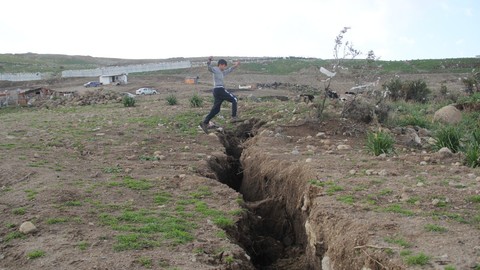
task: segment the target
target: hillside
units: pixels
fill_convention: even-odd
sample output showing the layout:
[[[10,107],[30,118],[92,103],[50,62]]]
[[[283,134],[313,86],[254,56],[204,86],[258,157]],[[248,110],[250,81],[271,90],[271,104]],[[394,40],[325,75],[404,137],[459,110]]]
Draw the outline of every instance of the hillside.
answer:
[[[137,64],[184,60],[199,61],[206,61],[202,58],[182,58],[160,59],[128,59],[102,58],[87,56],[60,55],[27,53],[25,54],[0,54],[0,73],[43,72],[48,72],[59,73],[64,70],[87,69],[91,69],[109,66],[117,66]],[[461,73],[470,72],[474,69],[480,69],[480,58],[457,58],[455,59],[441,59],[398,61],[376,61],[376,65],[380,66],[383,73],[408,73],[412,74],[419,73]],[[250,63],[245,65],[244,69],[248,71],[272,74],[283,75],[314,66],[331,66],[331,60],[293,58],[279,59],[267,65]],[[357,60],[348,60],[344,62],[344,66],[353,69],[365,66],[366,60],[355,59]],[[235,57],[224,57],[227,59],[239,59]],[[256,58],[247,58],[251,60]]]

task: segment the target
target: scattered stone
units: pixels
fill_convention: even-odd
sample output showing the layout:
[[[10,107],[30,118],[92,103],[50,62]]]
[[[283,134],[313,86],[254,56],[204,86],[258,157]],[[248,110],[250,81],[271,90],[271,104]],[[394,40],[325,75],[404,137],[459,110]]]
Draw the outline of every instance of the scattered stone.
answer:
[[[353,169],[349,171],[350,176],[351,175],[355,175],[357,172],[357,171]]]
[[[437,151],[436,156],[437,157],[441,159],[444,159],[452,157],[453,155],[452,151],[448,148],[446,147],[442,147],[441,149]]]
[[[431,137],[431,133],[432,135],[431,131],[428,130],[424,128],[420,128],[418,131],[418,135],[421,137]]]
[[[294,155],[298,155],[299,153],[299,151],[297,147],[295,147],[292,151],[291,153]]]
[[[22,223],[19,228],[19,231],[25,234],[27,234],[35,232],[37,229],[35,225],[32,222],[28,221]]]
[[[424,166],[428,164],[426,161],[421,161],[420,164],[422,166]]]
[[[312,162],[312,158],[307,158],[306,161],[306,163],[311,163]]]
[[[326,138],[326,133],[324,132],[320,132],[316,134],[316,137],[324,139]]]
[[[388,172],[384,169],[383,169],[379,172],[378,173],[379,176],[383,176],[383,177],[388,175]]]
[[[474,174],[472,173],[471,173],[469,174],[467,174],[467,177],[470,179],[474,179],[478,177]]]
[[[325,270],[333,270],[333,267],[332,269],[330,258],[328,256],[324,256],[322,260],[322,268],[320,269]]]
[[[327,146],[332,145],[332,141],[328,139],[323,139],[319,141],[321,142],[320,143]]]
[[[403,202],[405,202],[409,200],[410,198],[410,196],[408,194],[404,193],[402,193],[400,197],[400,201]]]
[[[337,150],[351,150],[351,146],[349,145],[342,144],[337,146]]]
[[[424,183],[422,182],[418,182],[417,185],[417,187],[423,187],[424,185]]]
[[[369,169],[365,171],[366,176],[367,175],[371,175],[375,174],[375,171],[373,169]]]
[[[440,202],[440,200],[438,199],[433,199],[432,201],[432,205],[435,206],[437,206]]]

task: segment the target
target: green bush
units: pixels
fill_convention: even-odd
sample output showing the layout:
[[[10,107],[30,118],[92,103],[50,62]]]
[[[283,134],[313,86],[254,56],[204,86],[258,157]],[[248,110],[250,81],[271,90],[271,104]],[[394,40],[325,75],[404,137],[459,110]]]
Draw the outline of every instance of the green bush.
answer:
[[[124,106],[127,107],[134,107],[136,101],[134,97],[126,96],[124,96],[122,100]]]
[[[410,114],[406,115],[400,119],[398,124],[401,126],[416,126],[424,128],[426,128],[430,127],[430,121],[423,115],[417,112],[411,112]]]
[[[435,147],[438,149],[445,147],[449,148],[453,153],[455,153],[459,151],[461,147],[461,139],[462,135],[460,129],[453,126],[446,126],[437,131],[435,135],[436,142]]]
[[[203,105],[203,101],[202,97],[201,97],[197,94],[195,93],[190,99],[190,103],[192,107],[202,107]]]
[[[465,162],[464,160],[465,165],[466,165],[473,168],[480,166],[480,144],[476,142],[471,142],[473,143],[470,143],[465,152]]]
[[[427,265],[430,259],[430,256],[428,256],[423,253],[418,253],[420,254],[416,255],[407,256],[405,260],[408,265],[418,265],[422,266]]]
[[[386,154],[390,153],[394,151],[394,145],[395,141],[393,137],[389,134],[381,131],[376,133],[370,132],[367,135],[367,140],[366,144],[367,150],[377,156],[384,153]]]
[[[403,88],[405,92],[405,100],[407,101],[411,100],[417,102],[426,103],[424,102],[428,101],[428,96],[430,95],[431,91],[427,86],[425,81],[418,79],[420,80],[405,82]]]
[[[415,81],[409,81],[403,82],[397,78],[391,80],[388,82],[383,84],[382,86],[384,90],[388,90],[390,98],[394,101],[400,100],[411,101],[419,102],[424,103],[428,100],[431,90],[427,87],[426,82],[420,79]]]
[[[383,89],[390,92],[390,98],[395,101],[398,100],[403,99],[403,95],[402,90],[403,85],[400,79],[396,78],[397,79],[393,79],[388,82],[387,82],[382,85]]]
[[[166,100],[168,105],[177,105],[178,103],[178,101],[175,95],[171,94],[172,95],[167,96]]]

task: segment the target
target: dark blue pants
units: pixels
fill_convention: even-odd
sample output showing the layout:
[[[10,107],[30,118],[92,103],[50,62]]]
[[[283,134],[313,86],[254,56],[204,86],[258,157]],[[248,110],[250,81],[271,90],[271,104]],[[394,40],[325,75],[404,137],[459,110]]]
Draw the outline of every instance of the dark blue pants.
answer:
[[[213,89],[214,103],[209,114],[205,117],[204,122],[208,124],[211,119],[217,115],[220,111],[223,101],[227,101],[231,103],[232,103],[232,117],[236,117],[237,113],[237,102],[238,100],[236,96],[227,91],[226,91],[224,87],[218,87]]]

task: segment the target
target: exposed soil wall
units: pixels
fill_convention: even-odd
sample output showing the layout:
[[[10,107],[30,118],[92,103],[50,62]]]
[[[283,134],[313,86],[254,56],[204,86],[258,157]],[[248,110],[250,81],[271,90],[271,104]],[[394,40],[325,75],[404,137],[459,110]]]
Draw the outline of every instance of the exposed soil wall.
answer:
[[[368,246],[370,225],[350,217],[340,207],[337,212],[329,205],[328,209],[315,199],[323,193],[322,188],[309,184],[309,179],[315,179],[316,175],[306,164],[293,163],[271,155],[262,145],[261,141],[268,138],[257,134],[257,121],[241,125],[235,132],[227,132],[219,136],[226,149],[227,156],[213,158],[209,163],[219,180],[242,193],[248,210],[235,229],[228,233],[236,239],[252,258],[252,262],[257,269],[403,269],[401,262],[385,257],[381,247]]]

